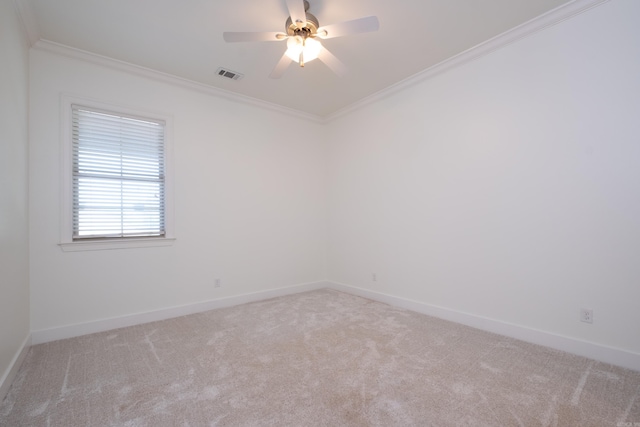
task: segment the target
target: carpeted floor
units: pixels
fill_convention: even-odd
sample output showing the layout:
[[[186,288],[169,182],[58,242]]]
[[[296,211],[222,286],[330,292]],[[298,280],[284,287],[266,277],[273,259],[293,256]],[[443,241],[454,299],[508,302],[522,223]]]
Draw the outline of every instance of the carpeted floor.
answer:
[[[640,373],[440,320],[333,290],[317,290],[219,310],[33,346],[0,409],[0,426],[466,426],[640,426]]]

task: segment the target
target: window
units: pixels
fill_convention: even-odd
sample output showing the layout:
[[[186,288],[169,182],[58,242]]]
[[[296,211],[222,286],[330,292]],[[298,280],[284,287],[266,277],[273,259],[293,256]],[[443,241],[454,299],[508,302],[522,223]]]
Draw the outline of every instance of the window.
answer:
[[[63,249],[80,250],[75,243],[87,244],[83,249],[102,249],[113,248],[93,244],[118,242],[126,247],[132,242],[145,242],[134,246],[155,246],[153,240],[163,240],[170,236],[168,232],[166,141],[167,129],[167,120],[117,111],[69,101],[67,106],[70,116],[67,124],[70,128],[67,138],[67,167],[71,171],[66,184],[71,186],[70,195],[64,202],[71,207],[65,217],[70,223],[63,232],[68,234],[63,237]]]

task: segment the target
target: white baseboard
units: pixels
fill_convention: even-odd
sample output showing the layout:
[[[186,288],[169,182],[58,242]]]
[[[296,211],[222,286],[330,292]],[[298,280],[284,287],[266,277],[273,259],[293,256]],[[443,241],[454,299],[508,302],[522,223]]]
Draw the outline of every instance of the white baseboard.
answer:
[[[173,318],[220,308],[233,306],[291,294],[329,287],[329,282],[320,281],[246,294],[191,304],[131,315],[65,326],[42,330],[32,331],[31,338],[33,345],[99,332]]]
[[[23,342],[19,350],[17,351],[8,367],[0,379],[0,403],[4,400],[15,377],[31,345],[31,336],[29,333]]]
[[[640,372],[640,354],[634,353],[628,351],[534,329],[457,311],[420,302],[334,282],[327,282],[330,288],[352,294],[424,314],[524,341],[563,351]]]
[[[528,342],[552,348],[640,372],[640,354],[555,334],[480,316],[474,315],[403,298],[330,281],[319,281],[303,284],[224,298],[149,312],[42,330],[32,331],[29,343],[25,342],[22,351],[16,357],[12,366],[16,373],[30,343],[37,344],[130,326],[178,317],[220,308],[233,306],[316,289],[329,288],[360,296],[413,311]],[[0,385],[0,397],[11,382],[15,373],[11,369],[5,375]]]

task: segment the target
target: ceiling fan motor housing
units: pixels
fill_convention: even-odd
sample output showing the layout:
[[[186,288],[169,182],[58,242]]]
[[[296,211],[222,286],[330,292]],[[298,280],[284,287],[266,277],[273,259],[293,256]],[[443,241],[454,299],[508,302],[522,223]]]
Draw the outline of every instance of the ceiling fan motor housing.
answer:
[[[306,19],[306,22],[301,28],[292,21],[291,17],[288,18],[285,24],[287,35],[292,36],[301,36],[305,38],[316,35],[319,27],[319,22],[317,18],[312,14],[308,12],[309,7],[309,3],[305,0],[304,3]]]

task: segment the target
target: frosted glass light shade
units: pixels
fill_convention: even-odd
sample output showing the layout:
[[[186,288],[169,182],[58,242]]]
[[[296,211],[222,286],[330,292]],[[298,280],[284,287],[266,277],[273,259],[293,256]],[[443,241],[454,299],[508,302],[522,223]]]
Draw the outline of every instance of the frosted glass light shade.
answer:
[[[286,54],[291,60],[298,62],[300,61],[300,53],[303,52],[303,62],[306,63],[311,61],[317,58],[322,47],[321,43],[315,39],[309,38],[305,40],[299,36],[289,37],[287,44],[288,50],[287,48]]]

